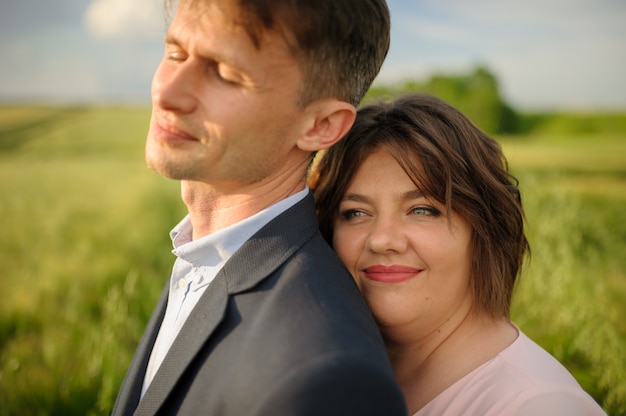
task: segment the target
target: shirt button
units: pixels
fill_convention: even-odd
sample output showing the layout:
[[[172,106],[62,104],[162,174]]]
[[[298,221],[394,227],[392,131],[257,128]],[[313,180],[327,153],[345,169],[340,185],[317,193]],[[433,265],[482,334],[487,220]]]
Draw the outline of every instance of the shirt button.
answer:
[[[181,278],[178,282],[178,287],[181,289],[185,288],[187,286],[187,282],[185,278]]]

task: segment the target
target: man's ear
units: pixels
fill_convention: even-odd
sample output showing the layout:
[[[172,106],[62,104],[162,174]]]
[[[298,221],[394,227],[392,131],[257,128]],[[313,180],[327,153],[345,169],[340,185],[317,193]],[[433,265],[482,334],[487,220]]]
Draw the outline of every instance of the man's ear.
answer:
[[[356,115],[356,109],[350,104],[344,101],[333,99],[321,99],[309,104],[306,111],[309,115],[309,120],[304,133],[297,142],[297,145],[300,149],[313,152],[328,148],[341,139],[349,130],[353,125]]]

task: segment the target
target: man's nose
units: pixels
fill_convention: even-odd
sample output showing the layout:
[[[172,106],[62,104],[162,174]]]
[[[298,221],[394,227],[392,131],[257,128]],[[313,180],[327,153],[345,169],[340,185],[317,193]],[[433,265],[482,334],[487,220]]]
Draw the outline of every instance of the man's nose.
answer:
[[[179,64],[174,64],[167,62],[162,62],[154,75],[152,85],[152,99],[153,105],[165,110],[183,113],[189,113],[196,109],[198,103],[197,98],[198,90],[196,70],[193,61],[187,61]]]

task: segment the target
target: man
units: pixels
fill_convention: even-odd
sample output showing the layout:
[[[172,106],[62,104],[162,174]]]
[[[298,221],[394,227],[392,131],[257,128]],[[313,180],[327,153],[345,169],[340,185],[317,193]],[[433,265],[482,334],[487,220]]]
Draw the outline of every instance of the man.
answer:
[[[352,126],[357,105],[380,68],[389,45],[389,16],[384,0],[180,0],[165,38],[165,56],[155,74],[152,87],[153,111],[146,146],[146,164],[161,175],[181,181],[182,197],[190,213],[171,233],[177,257],[171,277],[144,334],[116,402],[113,415],[394,415],[407,414],[376,326],[353,281],[318,233],[312,197],[305,185],[306,172],[314,153],[337,142]]]

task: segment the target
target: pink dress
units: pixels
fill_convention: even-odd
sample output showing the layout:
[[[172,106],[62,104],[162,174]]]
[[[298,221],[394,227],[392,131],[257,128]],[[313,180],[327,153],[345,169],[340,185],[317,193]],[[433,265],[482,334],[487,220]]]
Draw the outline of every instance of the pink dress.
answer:
[[[563,415],[573,416],[584,415],[607,415],[589,394],[584,391],[567,369],[548,353],[518,329],[519,336],[512,344],[492,359],[471,372],[445,390],[417,412],[413,416],[457,416],[461,415],[500,416],[514,415],[518,416]]]

